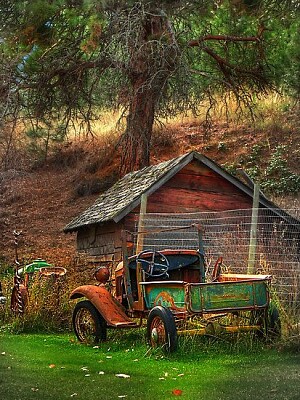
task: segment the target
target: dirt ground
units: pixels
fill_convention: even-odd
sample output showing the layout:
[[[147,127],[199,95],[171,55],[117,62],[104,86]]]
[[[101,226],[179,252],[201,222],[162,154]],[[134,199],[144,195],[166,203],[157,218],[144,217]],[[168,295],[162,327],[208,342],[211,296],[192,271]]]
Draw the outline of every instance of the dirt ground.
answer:
[[[119,156],[111,150],[110,154],[103,148],[103,142],[95,141],[88,143],[69,143],[43,165],[26,168],[16,168],[0,172],[0,266],[14,261],[14,253],[13,230],[22,231],[20,238],[19,249],[20,258],[25,262],[40,257],[56,265],[67,265],[75,255],[76,234],[63,234],[63,228],[70,220],[92,204],[100,193],[111,185],[118,177]],[[229,127],[225,124],[220,124],[213,127],[209,133],[205,132],[202,126],[192,122],[165,128],[165,132],[154,135],[151,153],[151,163],[157,163],[194,150],[198,151],[220,164],[237,164],[249,155],[255,144],[264,144],[264,152],[259,161],[262,169],[264,162],[278,144],[285,144],[292,150],[287,154],[289,166],[294,172],[300,173],[300,135],[295,130],[289,133],[265,131],[260,131],[249,126],[241,126]],[[290,202],[299,206],[299,196],[286,201],[286,208]]]

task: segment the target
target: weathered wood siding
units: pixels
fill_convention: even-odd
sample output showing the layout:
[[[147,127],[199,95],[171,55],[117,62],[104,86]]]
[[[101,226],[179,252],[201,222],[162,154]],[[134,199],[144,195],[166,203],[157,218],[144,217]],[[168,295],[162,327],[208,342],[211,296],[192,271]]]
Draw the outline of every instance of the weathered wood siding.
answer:
[[[246,195],[234,185],[218,174],[199,162],[194,160],[180,171],[172,178],[156,191],[148,197],[147,208],[147,212],[158,213],[174,213],[208,211],[218,211],[248,208],[252,208],[252,198]],[[133,232],[138,222],[139,214],[139,205],[118,223],[111,222],[80,229],[77,236],[77,247],[79,252],[85,252],[97,260],[109,261],[109,260],[117,262],[121,259],[121,250],[122,246],[121,233],[123,229]]]
[[[172,213],[206,211],[220,211],[234,209],[248,208],[252,206],[252,199],[241,191],[235,186],[219,175],[205,166],[193,161],[184,168],[172,178],[162,187],[149,197],[147,211],[150,212],[168,212]]]
[[[252,208],[252,198],[248,196],[241,191],[234,185],[207,167],[194,160],[184,168],[148,198],[147,208],[147,212],[158,213],[178,213],[208,211],[220,211],[237,209]],[[139,206],[124,218],[126,229],[131,230],[136,223],[139,211]]]
[[[78,252],[83,252],[94,259],[95,262],[100,261],[104,262],[115,261],[119,261],[121,258],[121,250],[122,246],[121,235],[122,224],[117,224],[113,222],[103,223],[105,224],[94,225],[79,229],[77,235],[77,248]]]

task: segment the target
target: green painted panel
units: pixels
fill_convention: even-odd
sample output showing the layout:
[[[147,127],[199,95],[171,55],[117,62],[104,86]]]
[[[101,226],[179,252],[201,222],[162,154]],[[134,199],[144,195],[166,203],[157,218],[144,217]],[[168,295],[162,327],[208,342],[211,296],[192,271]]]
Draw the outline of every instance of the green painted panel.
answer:
[[[152,285],[145,285],[144,288],[145,301],[147,308],[151,308],[158,305],[174,309],[181,309],[181,310],[185,308],[185,292],[183,284],[173,285],[162,285],[154,284]]]
[[[240,308],[263,307],[267,305],[268,300],[267,285],[265,281],[254,281],[250,282],[239,282],[203,284],[190,286],[191,309],[195,312],[221,310],[223,309]]]

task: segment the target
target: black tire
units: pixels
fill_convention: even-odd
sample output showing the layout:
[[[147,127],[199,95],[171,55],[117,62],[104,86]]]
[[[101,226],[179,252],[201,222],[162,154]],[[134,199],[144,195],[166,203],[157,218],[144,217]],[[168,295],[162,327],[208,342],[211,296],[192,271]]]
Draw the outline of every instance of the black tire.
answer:
[[[271,303],[270,304],[268,310],[268,317],[266,325],[266,336],[270,338],[277,338],[281,336],[281,322],[279,312],[277,307]]]
[[[263,310],[253,311],[251,315],[252,315],[251,322],[253,324],[260,325],[261,329],[257,332],[257,336],[263,339],[267,340],[271,339],[275,339],[281,336],[281,323],[279,313],[277,307],[270,303],[269,307]]]
[[[85,300],[77,303],[74,309],[73,316],[72,320],[73,324],[74,331],[79,341],[89,344],[96,343],[100,341],[105,341],[107,336],[107,327],[106,322],[99,312],[91,302],[87,300]]]
[[[175,321],[172,312],[168,309],[161,306],[155,306],[150,312],[147,322],[147,340],[151,347],[161,347],[165,352],[170,353],[176,351],[177,347],[177,331]]]
[[[258,331],[255,332],[255,336],[256,336],[259,338],[263,338],[265,337],[266,329],[266,315],[267,311],[264,309],[260,310],[255,310],[251,311],[250,316],[250,325],[257,325],[260,327]]]

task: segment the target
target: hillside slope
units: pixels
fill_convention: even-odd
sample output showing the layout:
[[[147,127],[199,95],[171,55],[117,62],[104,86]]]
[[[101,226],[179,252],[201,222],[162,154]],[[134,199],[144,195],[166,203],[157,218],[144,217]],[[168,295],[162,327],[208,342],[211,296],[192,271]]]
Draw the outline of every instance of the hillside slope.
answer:
[[[66,145],[52,156],[44,165],[20,170],[15,169],[0,172],[0,264],[13,263],[14,257],[13,230],[22,231],[19,248],[21,259],[26,262],[38,257],[44,258],[49,262],[59,265],[67,265],[75,254],[76,236],[62,233],[62,229],[70,220],[94,202],[100,192],[109,187],[118,177],[119,154],[110,146],[103,147],[103,141],[96,139],[90,143],[74,142]],[[195,121],[179,125],[167,126],[154,134],[151,155],[151,164],[172,158],[195,149],[211,158],[216,162],[231,168],[255,165],[262,171],[266,168],[269,161],[278,146],[283,146],[288,167],[292,171],[300,175],[300,135],[297,127],[287,130],[277,128],[277,131],[268,129],[260,131],[249,126],[241,126],[229,127],[225,124],[215,125],[208,134]],[[284,208],[294,208],[300,206],[300,197],[298,192],[298,196],[277,199]]]

